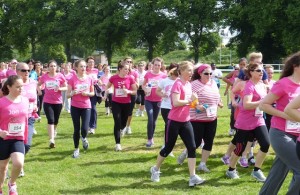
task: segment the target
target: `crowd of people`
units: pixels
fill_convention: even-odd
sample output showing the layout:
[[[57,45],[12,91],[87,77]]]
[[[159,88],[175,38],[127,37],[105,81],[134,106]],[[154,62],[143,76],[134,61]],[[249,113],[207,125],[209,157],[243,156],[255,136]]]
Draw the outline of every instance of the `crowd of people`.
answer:
[[[239,62],[230,73],[224,76],[214,63],[210,64],[194,64],[189,61],[173,63],[166,67],[162,58],[157,57],[148,63],[141,61],[135,64],[130,56],[118,62],[116,73],[111,73],[111,66],[101,64],[95,67],[95,59],[91,56],[84,60],[79,60],[73,63],[64,63],[60,65],[53,60],[44,65],[38,61],[30,60],[26,62],[18,62],[14,59],[7,63],[1,62],[0,67],[1,95],[0,104],[0,195],[4,186],[5,177],[9,177],[8,185],[10,194],[17,194],[16,181],[19,176],[24,176],[23,168],[25,155],[30,151],[33,136],[35,132],[34,123],[41,120],[41,112],[45,114],[47,121],[47,128],[49,139],[49,148],[55,148],[55,138],[58,132],[57,127],[61,112],[64,108],[70,114],[73,122],[73,134],[74,150],[72,157],[77,159],[80,155],[79,143],[81,139],[83,150],[89,150],[88,134],[97,134],[97,103],[103,99],[106,116],[112,114],[114,122],[113,132],[115,140],[115,151],[122,151],[121,138],[127,134],[132,134],[131,124],[134,108],[137,108],[135,116],[143,116],[147,112],[147,141],[145,145],[148,149],[154,146],[154,139],[157,120],[160,112],[165,123],[164,134],[164,143],[157,157],[156,164],[150,168],[151,180],[155,182],[160,182],[160,169],[166,157],[171,154],[179,134],[186,148],[177,158],[178,164],[182,164],[187,157],[189,176],[189,186],[201,185],[205,180],[196,174],[196,170],[209,173],[209,157],[212,150],[217,129],[218,109],[224,106],[220,93],[221,79],[226,83],[225,95],[231,98],[227,108],[231,109],[229,136],[233,136],[221,161],[229,167],[224,174],[231,179],[239,179],[237,164],[246,169],[250,164],[255,165],[250,175],[258,181],[264,183],[259,194],[277,194],[288,172],[292,171],[293,177],[287,194],[299,194],[300,190],[300,119],[299,115],[300,101],[300,52],[293,54],[286,59],[280,78],[277,82],[273,80],[274,68],[270,65],[262,65],[263,57],[261,53],[254,52],[249,54],[249,59],[241,58]],[[263,163],[271,145],[277,155],[267,178],[263,172]],[[196,169],[196,150],[201,147],[201,161]],[[12,164],[11,173],[7,173],[10,160]],[[259,145],[258,151],[254,157],[254,146]]]

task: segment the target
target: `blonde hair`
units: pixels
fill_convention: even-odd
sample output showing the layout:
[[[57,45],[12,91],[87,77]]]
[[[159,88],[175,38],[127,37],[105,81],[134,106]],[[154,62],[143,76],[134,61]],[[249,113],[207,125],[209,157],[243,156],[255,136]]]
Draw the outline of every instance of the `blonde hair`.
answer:
[[[179,63],[178,70],[178,71],[180,75],[181,71],[183,71],[187,69],[188,69],[189,66],[192,66],[193,68],[193,63],[189,61],[183,61]]]
[[[251,62],[255,60],[256,59],[260,59],[258,58],[262,59],[263,57],[262,53],[260,52],[253,52],[249,54],[249,62]]]

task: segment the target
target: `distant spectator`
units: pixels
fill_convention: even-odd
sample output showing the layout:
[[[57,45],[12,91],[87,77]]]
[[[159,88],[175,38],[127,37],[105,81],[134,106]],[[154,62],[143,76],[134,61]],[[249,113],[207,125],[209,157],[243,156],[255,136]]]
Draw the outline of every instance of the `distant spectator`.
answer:
[[[216,64],[215,63],[211,63],[212,75],[212,79],[214,79],[217,84],[218,88],[220,88],[220,79],[222,79],[223,75],[221,71],[222,70],[220,70],[216,68]]]

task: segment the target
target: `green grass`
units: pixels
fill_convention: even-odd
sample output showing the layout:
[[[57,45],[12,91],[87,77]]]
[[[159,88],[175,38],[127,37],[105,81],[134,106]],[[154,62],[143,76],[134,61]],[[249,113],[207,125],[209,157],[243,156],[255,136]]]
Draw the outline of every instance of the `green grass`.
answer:
[[[120,140],[124,151],[118,152],[114,151],[113,123],[112,116],[105,117],[103,103],[98,108],[98,127],[95,134],[88,137],[90,144],[89,149],[85,154],[81,148],[80,158],[74,160],[71,156],[73,151],[72,129],[72,122],[70,116],[64,111],[61,116],[58,128],[58,136],[56,140],[56,149],[48,149],[48,138],[46,130],[46,119],[44,114],[41,123],[36,123],[36,127],[38,134],[34,135],[32,148],[26,157],[25,164],[25,177],[17,179],[19,194],[43,194],[47,195],[66,194],[162,194],[229,194],[234,195],[241,194],[257,194],[263,184],[254,181],[250,176],[251,168],[245,169],[238,166],[238,170],[241,177],[241,180],[230,180],[225,177],[225,172],[228,168],[220,160],[221,156],[225,153],[228,144],[231,139],[228,135],[229,123],[229,110],[225,107],[219,111],[218,126],[217,132],[212,153],[207,164],[212,173],[199,173],[200,176],[206,179],[205,184],[191,188],[188,187],[188,173],[187,162],[180,166],[176,162],[176,158],[168,157],[163,164],[161,171],[161,180],[158,184],[150,181],[149,167],[155,164],[157,155],[163,142],[163,121],[161,117],[159,118],[155,135],[155,147],[150,149],[145,149],[146,137],[146,129],[147,117],[134,117],[132,123],[133,134],[125,136]],[[274,153],[271,149],[262,168],[267,176],[274,157]],[[177,158],[184,146],[180,138],[179,138],[173,152]],[[292,176],[290,174],[281,189],[280,194],[285,194]],[[200,160],[200,153],[198,149],[197,154],[197,165]],[[7,189],[5,184],[4,190],[6,193]]]

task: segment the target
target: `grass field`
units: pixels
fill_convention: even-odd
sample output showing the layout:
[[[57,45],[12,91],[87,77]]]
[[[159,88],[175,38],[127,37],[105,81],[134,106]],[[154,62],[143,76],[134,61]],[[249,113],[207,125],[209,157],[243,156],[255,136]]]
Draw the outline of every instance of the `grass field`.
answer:
[[[46,119],[44,114],[41,123],[36,123],[36,127],[38,134],[34,135],[32,148],[26,157],[25,164],[25,177],[21,178],[17,181],[19,193],[28,195],[35,194],[53,195],[60,194],[179,194],[229,194],[233,195],[244,194],[257,194],[263,184],[253,180],[250,175],[252,167],[246,168],[237,167],[241,178],[238,180],[230,180],[225,177],[225,172],[228,168],[220,160],[221,156],[225,153],[228,144],[231,139],[228,135],[229,123],[229,110],[225,107],[219,111],[217,135],[216,136],[212,153],[207,165],[212,173],[197,173],[207,181],[204,184],[193,188],[188,188],[188,174],[187,161],[182,166],[178,165],[175,158],[168,157],[161,168],[161,180],[158,184],[150,181],[149,167],[155,164],[157,155],[163,142],[163,121],[160,116],[159,118],[155,135],[155,147],[148,149],[145,148],[146,138],[146,129],[147,117],[134,117],[132,123],[133,135],[127,135],[120,140],[124,151],[118,152],[114,152],[113,121],[112,116],[105,116],[103,104],[98,106],[98,127],[95,134],[88,137],[90,144],[89,149],[85,154],[81,148],[80,158],[76,159],[72,159],[73,148],[72,131],[73,133],[72,122],[70,116],[67,112],[63,111],[59,123],[55,149],[48,149],[48,138],[46,130]],[[271,149],[263,166],[263,170],[266,176],[274,158],[274,153]],[[177,158],[184,147],[179,137],[174,153]],[[285,194],[287,190],[291,175],[289,175],[281,189],[280,194]],[[197,165],[200,160],[200,152],[198,149],[197,154]],[[3,191],[7,192],[7,187],[5,186]],[[227,98],[223,97],[225,103]]]

